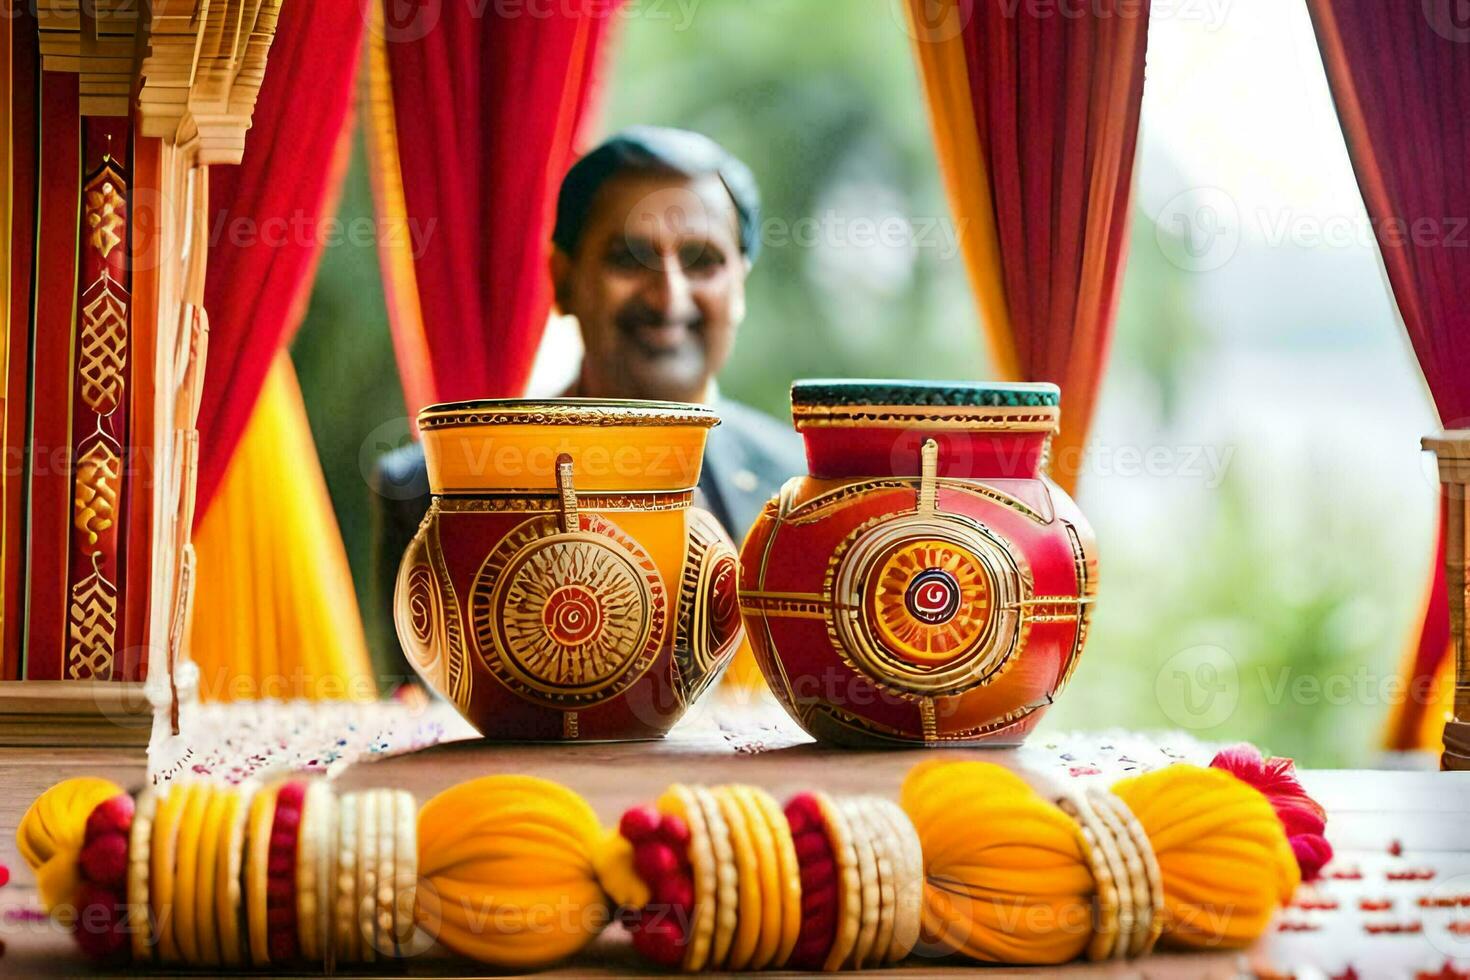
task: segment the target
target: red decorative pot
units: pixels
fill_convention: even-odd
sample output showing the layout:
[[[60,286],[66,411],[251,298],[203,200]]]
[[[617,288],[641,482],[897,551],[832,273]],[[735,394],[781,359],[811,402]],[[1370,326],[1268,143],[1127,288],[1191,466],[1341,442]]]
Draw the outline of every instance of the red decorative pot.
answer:
[[[711,410],[678,402],[554,400],[492,400],[430,406],[419,415],[433,503],[401,562],[395,597],[395,623],[408,658],[424,681],[448,699],[487,737],[506,740],[609,740],[661,737],[724,670],[744,635],[735,592],[737,569],[733,546],[711,514],[691,505],[708,430],[719,421]]]
[[[806,445],[810,475],[792,479],[768,505],[742,545],[740,602],[751,643],[769,686],[794,719],[815,738],[849,745],[965,743],[1016,744],[1023,740],[1068,678],[1082,649],[1097,581],[1094,537],[1075,503],[1045,473],[1046,453],[1058,419],[1059,390],[1049,384],[931,384],[884,381],[801,381],[792,386],[793,417]]]

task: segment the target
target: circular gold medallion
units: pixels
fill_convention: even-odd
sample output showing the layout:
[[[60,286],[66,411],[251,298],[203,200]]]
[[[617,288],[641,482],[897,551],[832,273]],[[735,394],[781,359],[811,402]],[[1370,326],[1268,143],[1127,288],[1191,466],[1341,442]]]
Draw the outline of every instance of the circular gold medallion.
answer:
[[[581,531],[560,532],[553,516],[527,521],[508,534],[483,562],[470,591],[470,615],[482,662],[502,683],[520,696],[561,706],[584,705],[615,697],[649,669],[664,640],[666,613],[665,590],[657,568],[646,552],[613,523],[592,513],[583,516]]]
[[[884,560],[873,564],[865,592],[868,617],[874,622],[879,638],[898,656],[918,666],[942,666],[961,654],[975,642],[988,625],[992,611],[990,573],[972,552],[940,539],[918,539],[897,545]]]
[[[992,680],[1014,651],[1018,630],[1018,610],[1024,587],[1018,563],[1008,547],[977,523],[949,513],[885,517],[858,530],[836,550],[828,583],[833,602],[829,625],[835,647],[853,666],[880,685],[905,693],[931,697],[957,694]]]

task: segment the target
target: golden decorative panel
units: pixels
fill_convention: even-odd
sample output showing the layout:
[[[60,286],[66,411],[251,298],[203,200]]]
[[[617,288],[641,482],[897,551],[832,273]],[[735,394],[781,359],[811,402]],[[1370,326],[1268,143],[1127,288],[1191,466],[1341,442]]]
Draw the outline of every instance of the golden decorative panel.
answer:
[[[68,615],[67,677],[73,680],[107,680],[111,678],[115,660],[115,643],[117,623],[117,594],[114,585],[104,577],[94,564],[94,573],[73,585]]]
[[[81,397],[86,405],[99,415],[108,415],[115,411],[122,399],[127,352],[127,298],[120,286],[105,273],[84,294],[78,370]]]
[[[118,189],[118,178],[111,170],[103,170],[88,185],[84,192],[85,212],[84,218],[88,244],[99,252],[102,258],[107,259],[113,250],[123,244],[125,233],[125,200]]]
[[[103,534],[116,524],[121,480],[121,458],[113,446],[99,434],[78,459],[75,469],[73,504],[73,520],[75,528],[87,537],[82,552],[91,554]]]

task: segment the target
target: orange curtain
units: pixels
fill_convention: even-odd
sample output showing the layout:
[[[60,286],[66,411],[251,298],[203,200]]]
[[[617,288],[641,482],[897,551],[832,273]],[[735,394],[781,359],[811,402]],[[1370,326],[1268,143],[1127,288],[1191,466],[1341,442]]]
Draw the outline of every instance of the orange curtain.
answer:
[[[194,534],[198,579],[191,634],[191,654],[200,671],[200,693],[206,700],[279,699],[370,699],[376,696],[361,619],[344,550],[289,354],[281,349],[270,366],[258,400],[211,503]]]
[[[936,149],[995,372],[1004,379],[1055,382],[1063,389],[1061,431],[1053,446],[1052,473],[1064,487],[1074,488],[1108,350],[1123,268],[1142,90],[1149,2],[1102,0],[1051,16],[1032,15],[1009,0],[908,0],[909,27],[923,80]]]
[[[302,319],[321,251],[322,223],[334,214],[348,159],[355,78],[365,22],[356,3],[285,3],[240,166],[215,166],[210,170],[211,240],[204,292],[211,336],[199,420],[201,460],[194,539],[197,584],[190,630],[190,655],[201,671],[200,695],[207,699],[277,698],[357,698],[374,696],[367,650],[346,557],[286,347]]]
[[[1432,0],[1422,3],[1385,3],[1368,0],[1307,0],[1349,154],[1397,306],[1443,425],[1454,430],[1470,423],[1470,250],[1464,243],[1464,222],[1470,207],[1470,30],[1454,0]],[[1441,537],[1424,616],[1404,663],[1407,696],[1395,707],[1387,732],[1388,749],[1437,748],[1453,699],[1453,686],[1446,682],[1452,662],[1444,545]],[[1442,503],[1440,519],[1441,536],[1447,520]]]

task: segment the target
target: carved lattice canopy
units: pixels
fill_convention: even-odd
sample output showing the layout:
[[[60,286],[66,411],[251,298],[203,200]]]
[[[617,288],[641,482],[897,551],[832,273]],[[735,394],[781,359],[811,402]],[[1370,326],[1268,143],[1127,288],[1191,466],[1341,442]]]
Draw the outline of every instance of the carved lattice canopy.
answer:
[[[37,11],[44,71],[70,71],[80,75],[80,108],[83,115],[129,116],[131,99],[136,96],[141,135],[164,138],[182,146],[197,142],[199,163],[238,163],[243,152],[244,138],[263,77],[267,54],[276,27],[281,0],[86,0],[40,0]]]

